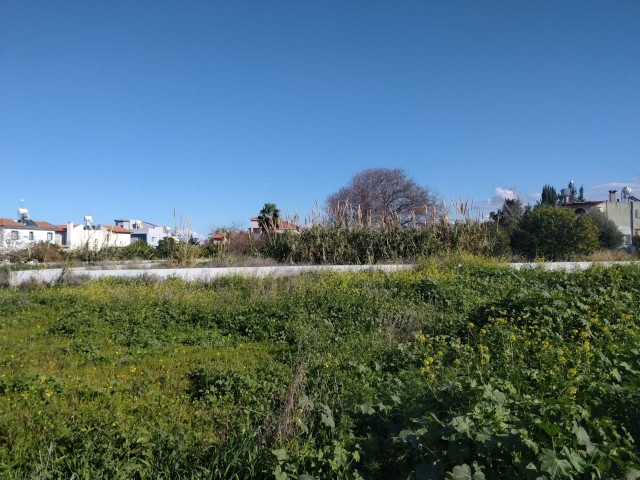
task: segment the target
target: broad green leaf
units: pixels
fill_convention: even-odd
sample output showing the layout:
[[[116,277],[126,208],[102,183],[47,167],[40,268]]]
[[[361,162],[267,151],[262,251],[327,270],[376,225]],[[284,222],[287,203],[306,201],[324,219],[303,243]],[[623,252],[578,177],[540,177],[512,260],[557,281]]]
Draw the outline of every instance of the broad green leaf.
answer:
[[[320,404],[323,410],[323,413],[321,413],[321,423],[322,423],[327,426],[333,430],[335,428],[335,424],[332,412],[329,406],[328,406],[324,404]]]
[[[493,390],[492,395],[492,400],[498,404],[499,405],[503,405],[506,401],[506,395],[498,390]]]
[[[399,433],[399,438],[415,447],[419,444],[419,439],[417,434],[418,433],[411,430],[404,430]]]
[[[466,416],[458,416],[453,418],[451,422],[452,426],[459,432],[469,434],[471,428],[474,424],[473,420]]]
[[[288,454],[286,449],[282,448],[283,449],[275,449],[270,452],[274,455],[275,455],[278,461],[285,461],[289,459]]]
[[[538,444],[530,439],[526,438],[524,438],[523,441],[523,443],[527,446],[537,455],[539,452],[539,448]]]
[[[448,474],[448,478],[452,480],[473,480],[470,466],[466,464],[462,464],[454,467]]]
[[[619,372],[616,368],[613,368],[610,373],[611,376],[614,377],[619,383],[622,379],[622,378]]]
[[[572,430],[576,436],[578,444],[586,447],[586,452],[590,455],[595,449],[595,445],[591,441],[589,436],[585,429],[580,426],[575,422],[574,422]]]
[[[485,388],[484,397],[491,400],[499,405],[503,405],[506,400],[505,394],[498,390],[491,387],[491,385],[487,385]]]
[[[415,432],[412,430],[405,429],[400,432],[398,436],[402,439],[404,440],[408,438],[410,436],[415,436]]]
[[[375,412],[375,410],[371,404],[367,403],[365,404],[361,404],[360,407],[362,413],[366,415],[373,415]]]
[[[548,434],[552,437],[553,437],[557,436],[560,432],[560,430],[558,426],[554,424],[547,421],[544,421],[539,424],[540,428],[541,428]]]
[[[564,447],[563,450],[568,460],[575,470],[579,473],[583,473],[586,465],[586,462],[580,457],[579,453],[572,449],[568,449],[567,447]]]
[[[541,470],[550,474],[552,479],[559,478],[563,476],[569,476],[571,469],[571,464],[566,459],[559,459],[554,451],[549,449],[543,449],[542,453],[538,455],[538,459],[541,463]]]
[[[625,480],[636,480],[640,479],[640,471],[635,468],[628,468],[626,472]]]
[[[314,404],[305,393],[304,395],[300,396],[298,400],[298,405],[299,407],[304,409],[305,408],[313,409],[314,408]]]
[[[280,465],[277,465],[274,471],[274,474],[275,480],[287,480],[288,476],[286,472],[283,472]]]

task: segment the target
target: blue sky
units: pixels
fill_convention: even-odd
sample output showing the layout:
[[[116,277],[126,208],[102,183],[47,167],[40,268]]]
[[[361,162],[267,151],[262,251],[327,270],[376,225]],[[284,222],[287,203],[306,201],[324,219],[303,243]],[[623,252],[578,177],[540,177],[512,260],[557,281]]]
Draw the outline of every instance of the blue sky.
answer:
[[[404,168],[417,182],[437,190],[446,200],[467,200],[488,210],[514,189],[528,201],[534,201],[546,182],[561,188],[571,179],[584,186],[587,199],[605,199],[607,190],[625,185],[640,193],[640,2],[633,0],[349,1],[61,0],[0,0],[0,216],[13,218],[22,198],[34,217],[55,223],[78,222],[89,213],[97,223],[111,224],[115,218],[136,218],[173,226],[173,212],[202,235],[215,225],[244,224],[268,201],[303,217],[362,169],[374,167]]]

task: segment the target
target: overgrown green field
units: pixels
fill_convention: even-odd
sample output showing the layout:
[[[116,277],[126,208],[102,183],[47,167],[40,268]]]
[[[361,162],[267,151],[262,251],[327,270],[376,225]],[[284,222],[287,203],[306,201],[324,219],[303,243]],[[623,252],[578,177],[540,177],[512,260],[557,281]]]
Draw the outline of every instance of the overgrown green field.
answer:
[[[640,478],[640,268],[632,267],[595,268],[581,273],[518,271],[477,261],[426,263],[418,270],[392,273],[325,274],[273,279],[222,278],[206,284],[170,280],[161,284],[148,279],[98,281],[79,285],[0,290],[0,478],[167,478],[363,478],[380,479],[411,478]]]

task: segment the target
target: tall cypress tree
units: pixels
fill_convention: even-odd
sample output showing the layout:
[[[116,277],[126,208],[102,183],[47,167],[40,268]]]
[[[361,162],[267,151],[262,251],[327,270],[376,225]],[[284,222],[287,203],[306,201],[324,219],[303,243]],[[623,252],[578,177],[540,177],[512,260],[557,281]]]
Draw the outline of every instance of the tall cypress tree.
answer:
[[[571,180],[568,185],[569,193],[569,202],[571,203],[577,201],[578,197],[578,194],[574,184],[573,180]]]
[[[550,205],[554,206],[557,205],[558,199],[558,195],[556,189],[551,185],[547,184],[543,186],[541,196],[540,205]]]

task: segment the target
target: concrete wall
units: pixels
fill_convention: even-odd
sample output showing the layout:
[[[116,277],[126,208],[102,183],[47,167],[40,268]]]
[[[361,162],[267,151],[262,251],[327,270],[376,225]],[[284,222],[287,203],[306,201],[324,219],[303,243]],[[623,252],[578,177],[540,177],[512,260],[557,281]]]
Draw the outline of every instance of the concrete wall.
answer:
[[[298,275],[307,272],[337,271],[342,272],[353,272],[369,270],[376,270],[390,272],[417,268],[413,265],[342,265],[340,266],[291,266],[257,267],[211,268],[191,268],[169,269],[146,268],[140,269],[116,269],[102,270],[89,267],[66,269],[51,269],[20,271],[9,271],[7,280],[10,286],[17,286],[24,283],[34,282],[39,283],[55,283],[69,276],[94,278],[111,277],[134,278],[142,276],[151,276],[163,279],[175,277],[195,281],[206,281],[225,276],[258,277],[256,278]],[[505,265],[517,270],[538,268],[546,270],[585,270],[597,264],[606,267],[616,265],[636,265],[640,267],[640,262],[621,261],[623,262],[559,262],[537,263],[514,263]]]

